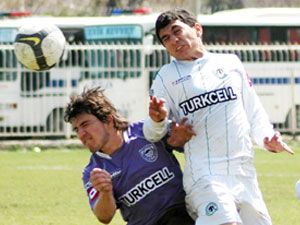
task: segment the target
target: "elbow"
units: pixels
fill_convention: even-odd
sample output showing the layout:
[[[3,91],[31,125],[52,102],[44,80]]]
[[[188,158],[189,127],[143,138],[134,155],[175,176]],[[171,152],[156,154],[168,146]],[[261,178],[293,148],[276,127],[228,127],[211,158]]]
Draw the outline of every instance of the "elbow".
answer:
[[[115,212],[115,209],[109,210],[101,209],[95,210],[95,209],[93,210],[94,214],[98,220],[100,222],[104,224],[109,224],[112,220],[114,216]]]
[[[109,224],[111,222],[112,218],[98,218],[98,221],[104,224]]]
[[[94,209],[93,212],[94,214],[98,220],[100,222],[104,224],[109,224],[112,220],[114,216],[114,212],[116,211],[106,212],[100,212]]]
[[[94,214],[98,220],[100,222],[104,224],[109,224],[112,220],[115,214],[116,210],[116,206],[114,202],[113,196],[109,196],[111,197],[110,201],[103,201],[105,202],[100,204],[99,198],[98,200],[92,209]]]
[[[99,222],[100,222],[104,224],[109,224],[112,220],[113,216],[96,216]]]

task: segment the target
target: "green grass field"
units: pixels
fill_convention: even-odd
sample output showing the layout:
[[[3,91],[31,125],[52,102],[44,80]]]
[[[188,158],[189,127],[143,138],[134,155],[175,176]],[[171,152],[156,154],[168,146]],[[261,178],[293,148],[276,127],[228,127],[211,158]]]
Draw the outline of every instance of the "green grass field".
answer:
[[[0,171],[1,175],[0,184],[0,225],[98,225],[100,224],[93,215],[89,207],[86,195],[82,188],[81,175],[82,169],[87,162],[90,154],[87,150],[55,150],[44,150],[40,153],[26,150],[0,151]],[[259,150],[256,151],[256,164],[261,188],[266,202],[273,220],[273,225],[282,225],[299,224],[300,218],[300,201],[295,196],[294,186],[296,181],[300,178],[300,144],[295,142],[292,145],[296,153],[293,157],[285,153],[281,154],[275,154],[269,153]],[[125,224],[119,215],[116,216],[111,224],[114,225],[123,225]],[[184,164],[182,155],[178,155],[179,158]]]

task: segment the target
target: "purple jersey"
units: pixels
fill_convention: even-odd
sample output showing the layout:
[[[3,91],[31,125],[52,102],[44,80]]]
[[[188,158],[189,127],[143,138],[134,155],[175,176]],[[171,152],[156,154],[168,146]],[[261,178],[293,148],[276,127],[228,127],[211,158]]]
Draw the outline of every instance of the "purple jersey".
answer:
[[[174,156],[166,150],[166,142],[162,141],[151,143],[145,139],[142,131],[143,123],[139,122],[132,124],[124,134],[124,142],[121,148],[116,151],[110,156],[102,153],[94,153],[91,157],[90,162],[85,168],[83,174],[83,182],[89,198],[89,202],[92,209],[96,201],[99,193],[92,187],[89,181],[90,173],[95,167],[104,169],[110,173],[112,177],[114,197],[124,219],[130,225],[148,225],[152,224],[162,216],[169,209],[175,206],[184,205],[185,194],[182,183],[182,173],[178,162]]]

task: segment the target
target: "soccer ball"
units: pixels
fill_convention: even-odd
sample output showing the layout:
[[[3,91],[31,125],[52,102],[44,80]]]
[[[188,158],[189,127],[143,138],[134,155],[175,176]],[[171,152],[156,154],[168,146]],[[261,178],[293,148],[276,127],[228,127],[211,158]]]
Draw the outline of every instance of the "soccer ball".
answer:
[[[52,24],[42,25],[35,25],[32,24],[28,25],[24,25],[18,30],[14,44],[15,53],[17,58],[19,62],[27,68],[31,70],[38,71],[48,70],[53,67],[59,62],[62,57],[64,53],[66,42],[65,38],[61,30],[57,26]]]

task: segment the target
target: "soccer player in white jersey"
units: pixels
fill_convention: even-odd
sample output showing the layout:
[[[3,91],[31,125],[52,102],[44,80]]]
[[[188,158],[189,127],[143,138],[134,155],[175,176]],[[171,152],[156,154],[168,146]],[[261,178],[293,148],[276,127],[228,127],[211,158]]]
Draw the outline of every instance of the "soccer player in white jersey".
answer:
[[[186,162],[183,181],[186,194],[186,203],[189,211],[196,221],[196,225],[234,225],[238,224],[249,225],[268,225],[272,224],[270,217],[257,182],[256,172],[253,161],[254,153],[251,141],[271,152],[279,152],[286,151],[293,154],[292,150],[283,142],[280,133],[274,131],[242,64],[238,57],[232,54],[215,54],[207,52],[202,42],[203,29],[192,14],[182,9],[177,9],[163,12],[156,21],[156,33],[158,38],[174,60],[161,68],[153,82],[150,92],[151,98],[149,110],[149,117],[144,124],[143,128],[145,137],[153,142],[159,139],[168,131],[166,117],[175,118],[178,122],[183,118],[187,118],[187,123],[193,126],[195,134],[184,146]]]

